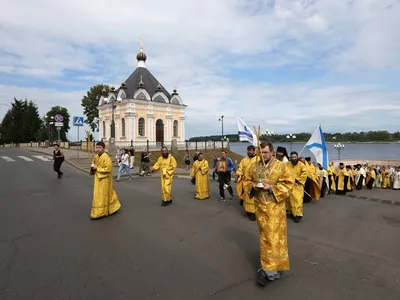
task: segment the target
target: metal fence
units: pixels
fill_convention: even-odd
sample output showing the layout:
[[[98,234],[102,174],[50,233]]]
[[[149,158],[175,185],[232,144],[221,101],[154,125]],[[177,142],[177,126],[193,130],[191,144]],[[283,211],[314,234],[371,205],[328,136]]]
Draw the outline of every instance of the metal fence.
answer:
[[[203,151],[207,150],[224,149],[228,150],[230,146],[228,141],[188,141],[184,142],[177,142],[177,146],[178,150]],[[141,151],[145,150],[150,151],[158,151],[162,146],[166,147],[171,150],[172,142],[151,142],[147,140],[142,142],[124,141],[115,141],[115,146],[118,148],[129,148],[130,146],[134,146],[136,151]],[[68,142],[59,142],[60,148],[69,149],[79,149],[83,151],[87,151],[91,144],[93,151],[97,142],[98,141],[87,142],[89,141],[70,141]],[[22,148],[37,147],[48,147],[53,145],[46,141],[39,142],[21,143],[17,144],[13,143],[9,144],[4,144],[3,147],[18,147]],[[107,148],[109,145],[109,140],[103,141]]]

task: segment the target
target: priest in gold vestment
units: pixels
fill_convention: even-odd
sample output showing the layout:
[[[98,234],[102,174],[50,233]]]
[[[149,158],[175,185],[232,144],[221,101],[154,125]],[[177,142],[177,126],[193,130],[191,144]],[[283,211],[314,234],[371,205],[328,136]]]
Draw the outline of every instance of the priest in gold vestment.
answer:
[[[162,199],[162,206],[166,206],[172,203],[172,198],[171,194],[172,190],[172,183],[175,170],[177,166],[176,160],[172,155],[168,153],[168,149],[166,147],[162,147],[161,151],[161,155],[155,164],[151,169],[152,173],[153,172],[160,170],[161,183]]]
[[[90,169],[90,175],[94,177],[94,194],[92,202],[91,215],[90,213],[92,219],[96,219],[110,215],[114,214],[116,212],[120,209],[121,205],[117,195],[113,188],[112,167],[112,161],[108,154],[103,152],[105,152],[105,144],[102,142],[98,142],[96,145],[96,151],[97,153],[94,157],[93,162]]]
[[[293,189],[291,192],[289,197],[286,202],[286,208],[291,214],[295,222],[298,223],[302,219],[303,215],[303,206],[304,186],[307,179],[307,168],[303,163],[298,160],[298,153],[294,151],[291,152],[290,161],[287,162],[286,165],[290,171],[293,179],[295,182]]]
[[[304,163],[307,169],[307,174],[308,176],[304,189],[306,193],[304,194],[303,201],[305,203],[309,202],[313,199],[318,200],[320,199],[320,185],[316,167],[314,165],[311,161],[311,157],[306,157]]]
[[[391,184],[390,176],[391,178],[389,170],[384,166],[383,168],[382,166],[382,188],[387,189],[385,188],[390,188],[390,182]]]
[[[258,283],[264,287],[269,281],[280,278],[278,271],[282,271],[289,270],[289,261],[287,239],[287,228],[285,199],[289,197],[294,185],[294,179],[286,165],[274,157],[274,149],[272,143],[262,142],[260,146],[262,155],[265,165],[261,159],[251,165],[248,173],[249,177],[245,182],[245,189],[254,195],[257,222],[259,230],[260,256],[261,266],[258,271]],[[259,184],[264,187],[258,187]]]
[[[348,174],[345,168],[343,163],[341,163],[340,162],[338,171],[336,173],[336,195],[346,195],[347,187],[347,182]]]
[[[330,162],[329,165],[327,172],[328,176],[329,188],[329,192],[335,192],[336,190],[336,184],[335,186],[336,178],[336,170],[335,170],[333,162]]]
[[[209,166],[208,161],[204,159],[204,155],[200,152],[198,155],[198,160],[195,161],[192,168],[190,175],[190,177],[195,178],[195,181],[196,193],[194,198],[197,199],[201,200],[208,199],[210,196],[209,179]]]
[[[240,201],[241,205],[243,205],[248,217],[252,221],[256,221],[255,212],[254,199],[244,188],[244,184],[247,178],[250,165],[257,160],[257,156],[255,154],[255,148],[252,144],[247,147],[247,157],[243,158],[240,163],[238,169],[234,176],[238,178],[237,182],[236,187],[239,198],[240,196]]]

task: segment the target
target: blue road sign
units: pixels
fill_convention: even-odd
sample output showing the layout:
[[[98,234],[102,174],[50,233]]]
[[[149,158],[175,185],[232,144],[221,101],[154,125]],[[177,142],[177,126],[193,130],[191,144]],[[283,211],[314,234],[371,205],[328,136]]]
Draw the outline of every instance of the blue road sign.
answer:
[[[75,117],[74,115],[73,120],[73,125],[76,126],[83,126],[84,121],[83,117]]]

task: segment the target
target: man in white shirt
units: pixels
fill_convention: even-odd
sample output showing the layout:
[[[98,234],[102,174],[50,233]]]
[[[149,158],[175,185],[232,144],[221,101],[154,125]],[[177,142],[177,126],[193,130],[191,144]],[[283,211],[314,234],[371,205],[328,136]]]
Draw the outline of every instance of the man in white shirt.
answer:
[[[129,181],[131,181],[132,177],[130,167],[130,158],[126,151],[123,147],[121,157],[119,164],[118,176],[116,181],[118,182],[120,180],[120,176],[125,168],[127,172],[129,177]]]

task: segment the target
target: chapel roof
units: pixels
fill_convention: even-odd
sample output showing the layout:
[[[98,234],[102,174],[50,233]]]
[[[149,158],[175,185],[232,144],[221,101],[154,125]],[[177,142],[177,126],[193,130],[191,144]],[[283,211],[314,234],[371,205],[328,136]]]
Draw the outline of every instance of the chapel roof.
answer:
[[[147,68],[138,66],[135,70],[125,81],[126,85],[125,88],[126,88],[125,92],[127,98],[132,98],[139,87],[139,83],[142,81],[144,84],[144,89],[148,92],[151,97],[156,93],[160,91],[164,93],[170,101],[172,96],[159,82],[151,73]]]

